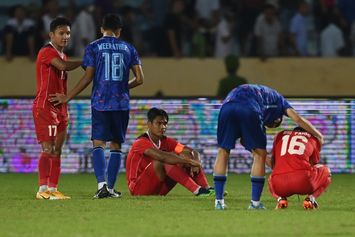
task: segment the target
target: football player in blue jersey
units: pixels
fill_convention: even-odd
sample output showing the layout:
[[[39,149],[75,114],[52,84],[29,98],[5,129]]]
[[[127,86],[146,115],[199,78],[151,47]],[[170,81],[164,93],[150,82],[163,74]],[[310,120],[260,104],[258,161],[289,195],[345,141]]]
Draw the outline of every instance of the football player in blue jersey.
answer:
[[[66,103],[71,99],[78,94],[93,81],[93,85],[91,98],[92,116],[92,133],[93,149],[92,153],[94,170],[98,185],[98,189],[93,198],[120,197],[121,193],[114,190],[114,186],[120,166],[122,153],[121,152],[121,145],[124,141],[129,119],[129,90],[142,84],[144,77],[140,59],[136,50],[132,45],[120,39],[119,38],[122,26],[121,20],[119,16],[114,14],[106,14],[103,19],[101,30],[103,37],[90,43],[85,50],[83,66],[86,70],[84,75],[72,90],[67,95],[59,94],[53,94],[50,100],[56,104]],[[110,141],[110,157],[107,165],[104,151],[107,141]],[[129,79],[130,70],[134,75],[133,79]]]
[[[267,155],[266,146],[267,142],[266,131],[265,127],[272,128],[278,127],[282,121],[283,115],[287,116],[295,122],[299,126],[316,137],[323,145],[323,136],[310,122],[297,113],[283,96],[276,91],[266,86],[246,84],[239,86],[231,91],[224,100],[219,115],[218,122],[217,137],[219,149],[217,155],[214,167],[214,182],[216,195],[215,208],[221,210],[226,208],[223,197],[224,189],[227,177],[227,169],[230,150],[235,148],[236,139],[240,139],[241,144],[252,153],[253,159],[253,163],[251,169],[251,201],[249,209],[265,209],[260,199],[265,180],[265,166]]]

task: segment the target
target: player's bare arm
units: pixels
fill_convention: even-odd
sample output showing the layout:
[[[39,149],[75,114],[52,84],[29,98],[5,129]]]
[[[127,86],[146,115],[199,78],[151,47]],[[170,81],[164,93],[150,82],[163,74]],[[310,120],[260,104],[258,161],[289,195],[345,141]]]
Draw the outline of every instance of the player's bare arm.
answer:
[[[200,153],[195,150],[192,149],[192,148],[185,146],[182,152],[180,153],[180,157],[182,157],[188,159],[192,159],[196,161],[201,162]],[[192,167],[191,170],[191,176],[195,175],[193,174],[195,173],[199,173],[200,169],[199,167]]]
[[[201,166],[200,162],[192,159],[186,159],[177,155],[173,153],[162,151],[158,149],[154,148],[150,148],[146,150],[145,150],[144,154],[155,160],[165,163],[174,165],[179,164],[187,165],[188,166],[193,167],[197,167],[201,168]]]
[[[58,58],[53,58],[51,61],[51,65],[52,65],[56,68],[61,71],[70,71],[75,69],[81,66],[82,62],[83,61],[65,61],[57,57]]]
[[[94,76],[95,72],[95,68],[91,67],[87,67],[84,75],[80,80],[75,86],[67,95],[58,93],[49,95],[50,97],[49,101],[55,104],[53,105],[56,106],[60,104],[63,104],[68,102],[77,95],[88,86],[91,82]]]
[[[294,109],[289,108],[289,109],[286,110],[287,115],[297,124],[308,132],[312,134],[314,136],[320,141],[321,145],[324,143],[324,138],[322,134],[306,119],[298,114]]]
[[[141,65],[135,65],[132,67],[132,71],[134,75],[134,76],[128,83],[129,89],[131,89],[140,85],[143,84],[144,78],[143,70],[142,69]]]

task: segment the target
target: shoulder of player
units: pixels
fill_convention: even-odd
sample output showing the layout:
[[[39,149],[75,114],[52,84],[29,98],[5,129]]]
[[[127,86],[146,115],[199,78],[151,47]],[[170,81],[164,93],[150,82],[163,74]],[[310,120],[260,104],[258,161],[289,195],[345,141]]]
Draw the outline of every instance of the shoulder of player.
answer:
[[[50,51],[54,51],[55,53],[55,49],[49,44],[45,44],[47,45],[42,46],[41,49],[40,49],[38,54],[42,54]]]

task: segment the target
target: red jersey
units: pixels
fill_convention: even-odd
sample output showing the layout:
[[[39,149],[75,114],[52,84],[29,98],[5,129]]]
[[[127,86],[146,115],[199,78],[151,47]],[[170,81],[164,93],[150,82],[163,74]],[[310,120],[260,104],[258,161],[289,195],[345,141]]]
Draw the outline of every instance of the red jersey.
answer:
[[[50,94],[60,93],[67,94],[67,75],[66,71],[61,71],[52,65],[51,66],[51,61],[55,58],[60,58],[65,61],[67,60],[67,56],[56,49],[50,44],[42,47],[38,54],[36,62],[36,80],[37,82],[36,97],[33,103],[33,107],[47,109],[54,112],[58,113],[67,114],[67,104],[62,104],[55,107],[48,100]]]
[[[277,134],[274,141],[272,153],[274,160],[274,167],[272,171],[273,175],[292,172],[299,170],[310,170],[311,166],[310,161],[314,164],[318,164],[320,157],[320,144],[318,140],[313,136],[307,132],[297,131],[293,131],[285,130]]]
[[[128,184],[135,181],[149,164],[154,160],[148,156],[144,155],[144,152],[148,149],[152,148],[156,148],[163,151],[170,152],[174,152],[175,148],[179,143],[175,140],[171,138],[167,137],[163,137],[160,141],[160,147],[158,147],[154,144],[146,133],[137,138],[137,140],[133,144],[128,154],[126,162],[126,172],[127,180]]]

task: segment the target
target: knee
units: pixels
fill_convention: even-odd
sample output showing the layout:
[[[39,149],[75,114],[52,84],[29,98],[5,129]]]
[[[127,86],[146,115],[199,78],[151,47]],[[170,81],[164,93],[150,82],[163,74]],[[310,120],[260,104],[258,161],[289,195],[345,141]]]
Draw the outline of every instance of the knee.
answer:
[[[110,150],[121,150],[121,144],[119,142],[115,142],[113,140],[110,144]]]
[[[230,151],[231,150],[227,150],[223,148],[219,148],[218,153],[217,155],[219,159],[229,160],[227,159],[229,159]]]
[[[94,148],[101,147],[104,149],[105,149],[106,143],[104,141],[94,140],[93,141],[93,146]]]
[[[43,146],[42,148],[42,152],[47,154],[52,155],[54,151],[54,148],[51,146]]]

